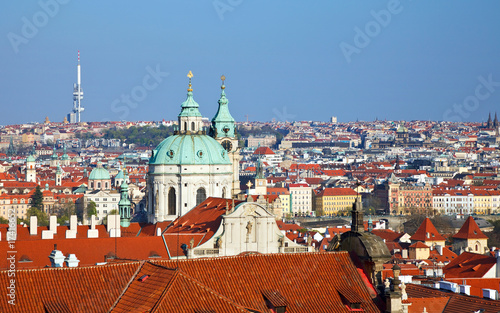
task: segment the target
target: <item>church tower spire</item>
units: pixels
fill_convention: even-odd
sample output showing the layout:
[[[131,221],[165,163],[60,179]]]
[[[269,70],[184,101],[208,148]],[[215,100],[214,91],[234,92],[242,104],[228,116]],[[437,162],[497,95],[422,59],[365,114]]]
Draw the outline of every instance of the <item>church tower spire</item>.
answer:
[[[490,111],[488,118],[486,127],[488,128],[492,128],[492,124],[491,113]]]
[[[202,116],[199,110],[199,104],[194,100],[193,96],[193,92],[191,80],[193,76],[192,72],[190,70],[187,76],[189,79],[187,98],[181,105],[181,111],[178,116],[179,128],[181,134],[194,133],[201,131],[202,125]]]
[[[235,137],[235,120],[231,115],[229,111],[228,104],[228,99],[226,98],[224,80],[225,82],[225,77],[223,74],[221,77],[222,84],[221,85],[221,95],[218,101],[218,110],[216,114],[212,120],[212,134],[214,138],[222,138],[226,137],[233,138]]]
[[[495,115],[493,123],[493,127],[495,127],[495,128],[499,126],[498,117],[497,119],[497,114],[495,111]]]
[[[221,93],[220,98],[218,101],[218,108],[217,112],[213,118],[210,132],[212,137],[218,141],[224,148],[227,152],[232,164],[233,174],[232,191],[234,196],[240,193],[239,170],[239,162],[241,158],[239,151],[237,133],[235,121],[229,112],[228,103],[225,92],[225,82],[226,78],[223,74],[221,77]]]
[[[120,190],[121,195],[120,200],[118,204],[119,208],[120,221],[120,225],[123,227],[127,227],[130,225],[131,211],[131,203],[129,199],[128,192],[128,186],[125,179],[121,185]]]

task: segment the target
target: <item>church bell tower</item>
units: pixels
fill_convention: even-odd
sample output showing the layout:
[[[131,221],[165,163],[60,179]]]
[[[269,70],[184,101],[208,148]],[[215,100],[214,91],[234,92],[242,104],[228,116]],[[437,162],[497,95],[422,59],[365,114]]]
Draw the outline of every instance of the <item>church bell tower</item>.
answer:
[[[232,180],[232,197],[240,193],[239,168],[239,162],[241,158],[239,151],[237,132],[234,118],[231,115],[228,108],[228,99],[226,98],[224,81],[226,80],[224,75],[220,77],[222,81],[221,90],[221,95],[218,101],[218,111],[212,120],[211,131],[211,136],[221,144],[227,152],[232,164],[233,179]]]

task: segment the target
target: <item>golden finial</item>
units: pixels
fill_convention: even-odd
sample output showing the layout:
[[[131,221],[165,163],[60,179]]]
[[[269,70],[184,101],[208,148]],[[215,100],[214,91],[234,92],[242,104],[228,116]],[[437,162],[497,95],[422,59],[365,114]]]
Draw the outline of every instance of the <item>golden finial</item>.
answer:
[[[187,75],[187,76],[189,79],[189,86],[187,90],[188,92],[192,92],[193,91],[191,81],[191,77],[192,79],[193,75],[191,71],[190,70],[188,74]]]
[[[225,89],[225,87],[224,82],[226,78],[223,74],[221,77],[222,84],[221,87],[221,89]]]

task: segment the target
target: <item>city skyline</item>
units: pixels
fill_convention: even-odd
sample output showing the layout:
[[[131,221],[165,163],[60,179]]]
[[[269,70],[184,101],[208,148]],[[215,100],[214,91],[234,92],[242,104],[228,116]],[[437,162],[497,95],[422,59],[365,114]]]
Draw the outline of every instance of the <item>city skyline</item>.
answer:
[[[407,1],[381,1],[366,3],[303,3],[231,1],[216,0],[202,4],[155,2],[148,6],[136,4],[121,5],[53,0],[27,3],[3,3],[0,26],[5,39],[0,42],[2,75],[0,99],[4,110],[0,125],[42,121],[46,116],[59,123],[72,108],[72,84],[76,82],[76,53],[81,50],[82,87],[85,91],[83,121],[130,120],[175,120],[187,86],[186,72],[192,70],[194,95],[203,116],[213,116],[217,108],[221,74],[225,75],[229,105],[237,121],[266,121],[304,120],[327,121],[334,115],[341,122],[360,120],[421,120],[486,121],[489,112],[494,113],[500,100],[500,69],[495,58],[500,51],[500,43],[493,39],[500,23],[496,17],[500,4],[492,1],[470,4],[447,1],[431,4]]]

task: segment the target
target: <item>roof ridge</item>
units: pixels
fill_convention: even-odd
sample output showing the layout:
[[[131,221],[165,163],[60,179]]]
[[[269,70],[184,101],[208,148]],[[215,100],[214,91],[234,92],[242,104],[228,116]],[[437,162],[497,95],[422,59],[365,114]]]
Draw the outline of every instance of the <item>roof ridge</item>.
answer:
[[[228,298],[209,287],[192,277],[186,273],[181,269],[178,269],[177,275],[175,277],[176,281],[177,280],[179,276],[183,277],[212,294],[217,297],[218,297],[228,302],[242,310],[244,312],[248,312],[244,307],[238,304],[234,301]],[[162,295],[159,302],[163,300],[163,296],[165,295]],[[173,281],[172,284],[173,286]]]
[[[109,310],[110,313],[116,306],[119,302],[121,298],[126,292],[129,288],[132,283],[135,279],[136,276],[140,271],[143,267],[146,262],[147,261],[140,261],[140,266],[138,266],[136,270],[129,280],[129,281],[126,286],[122,291],[120,295],[117,298],[114,303]]]

